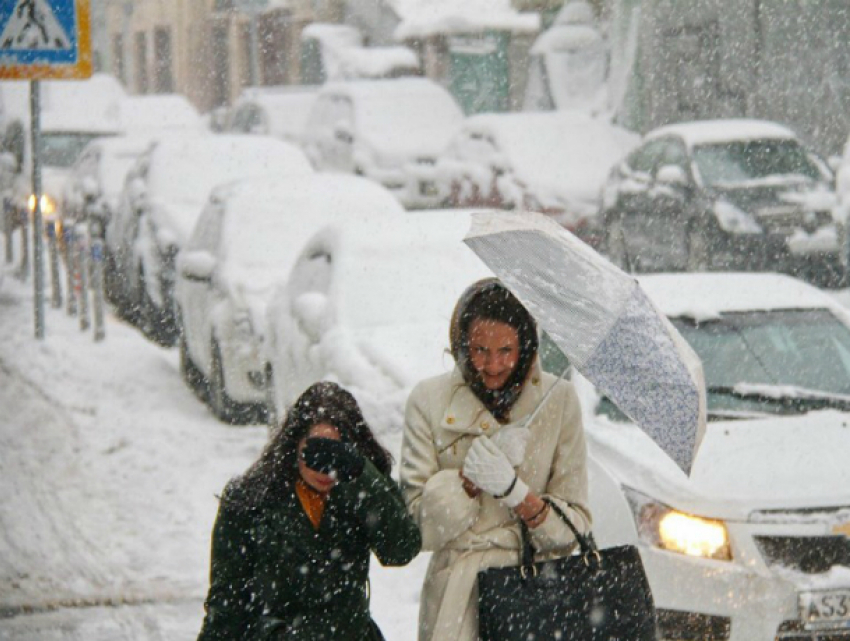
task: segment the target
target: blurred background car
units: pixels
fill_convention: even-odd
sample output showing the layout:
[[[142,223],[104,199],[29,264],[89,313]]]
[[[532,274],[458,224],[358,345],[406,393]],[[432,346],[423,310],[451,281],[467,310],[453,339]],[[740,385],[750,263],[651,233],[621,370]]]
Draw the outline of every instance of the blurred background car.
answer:
[[[407,215],[397,200],[379,185],[360,177],[316,174],[282,177],[271,180],[267,177],[246,179],[215,189],[179,257],[175,299],[180,327],[180,352],[181,372],[188,385],[207,401],[216,416],[226,422],[260,422],[265,418],[266,391],[264,363],[265,308],[276,285],[285,281],[304,243],[322,224],[346,219],[355,225]]]
[[[346,81],[326,83],[320,91],[303,133],[303,148],[317,170],[353,173],[375,180],[391,191],[406,208],[434,207],[440,203],[434,172],[437,155],[441,152],[462,122],[463,114],[451,95],[435,82],[422,78],[399,78],[395,79]]]
[[[458,297],[469,284],[492,273],[462,241],[471,221],[468,212],[434,211],[364,222],[354,221],[329,225],[308,241],[299,256],[285,285],[279,288],[268,308],[267,356],[271,414],[279,419],[302,391],[315,380],[328,379],[337,381],[355,394],[369,423],[380,432],[400,439],[404,403],[414,384],[423,378],[452,369],[452,359],[442,348],[448,346],[449,319]]]
[[[136,322],[146,335],[166,345],[172,345],[177,341],[178,331],[173,305],[173,290],[177,255],[191,232],[213,188],[220,184],[252,176],[268,176],[270,182],[286,175],[306,175],[314,173],[304,154],[293,145],[265,136],[194,134],[179,135],[175,133],[162,136],[142,154],[128,173],[118,211],[111,219],[106,229],[106,248],[108,255],[106,282],[106,293],[122,315]]]
[[[261,88],[253,87],[245,90],[232,108],[226,130],[235,133],[258,134],[274,136],[295,144],[300,145],[304,127],[314,105],[318,87],[310,86],[283,86]]]
[[[843,155],[835,158],[835,173],[836,201],[834,217],[841,227],[839,257],[844,273],[850,273],[850,234],[847,233],[850,226],[850,139],[849,137],[843,151]]]
[[[439,193],[444,205],[455,207],[496,207],[535,211],[549,215],[594,247],[602,240],[601,226],[596,221],[600,205],[599,198],[602,185],[611,169],[621,158],[640,142],[638,136],[619,127],[579,112],[560,111],[545,113],[484,114],[467,118],[444,152],[438,157],[436,170]]]
[[[733,269],[787,271],[828,282],[840,279],[838,260],[838,230],[831,214],[836,200],[832,185],[833,177],[826,163],[805,147],[790,129],[775,123],[751,120],[716,120],[669,125],[648,133],[642,144],[613,169],[603,189],[603,218],[605,222],[607,254],[615,263],[636,271]]]
[[[600,547],[628,543],[639,546],[658,612],[659,639],[764,639],[841,638],[850,620],[850,611],[831,608],[850,596],[850,549],[846,533],[850,527],[850,472],[845,459],[850,446],[850,315],[834,299],[802,281],[776,274],[658,274],[639,277],[641,286],[702,359],[706,381],[708,425],[688,478],[645,433],[578,375],[573,375],[582,402],[589,453],[590,501],[594,519],[594,534]]]
[[[177,94],[129,95],[118,103],[119,117],[122,133],[133,135],[156,134],[165,131],[177,131],[186,132],[191,131],[202,132],[208,130],[197,110],[184,95]]]
[[[91,215],[100,227],[100,232],[104,233],[107,224],[117,210],[127,174],[137,159],[152,144],[149,136],[132,136],[120,135],[95,139],[86,146],[80,154],[71,169],[69,177],[65,184],[62,207],[64,221],[84,221]]]

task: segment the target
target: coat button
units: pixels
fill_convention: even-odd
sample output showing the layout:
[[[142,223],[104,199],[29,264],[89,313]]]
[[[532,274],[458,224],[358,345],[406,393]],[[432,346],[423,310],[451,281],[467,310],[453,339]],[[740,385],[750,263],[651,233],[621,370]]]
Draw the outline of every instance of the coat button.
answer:
[[[446,419],[446,423],[449,424],[449,425],[454,424],[455,420],[453,416],[448,416]]]
[[[537,377],[533,377],[532,380],[532,384],[536,386],[539,385],[540,381],[541,380]]]
[[[487,430],[490,428],[490,423],[486,421],[485,421],[481,423],[481,425],[482,429]]]

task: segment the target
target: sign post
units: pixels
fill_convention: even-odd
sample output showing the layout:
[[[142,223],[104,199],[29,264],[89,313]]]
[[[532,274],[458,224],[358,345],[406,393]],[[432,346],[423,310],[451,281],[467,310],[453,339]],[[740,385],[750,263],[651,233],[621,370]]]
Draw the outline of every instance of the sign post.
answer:
[[[40,129],[40,92],[39,81],[43,79],[83,79],[91,76],[92,67],[89,0],[5,0],[0,6],[0,79],[31,80],[30,106],[31,110],[32,178],[34,203],[32,220],[35,306],[35,337],[44,339],[44,284],[41,170]]]

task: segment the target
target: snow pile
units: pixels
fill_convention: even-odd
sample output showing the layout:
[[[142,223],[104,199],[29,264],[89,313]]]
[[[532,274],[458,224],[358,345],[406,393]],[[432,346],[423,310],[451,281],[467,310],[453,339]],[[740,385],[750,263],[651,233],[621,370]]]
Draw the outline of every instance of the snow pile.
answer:
[[[535,33],[540,29],[540,16],[535,13],[521,13],[515,10],[509,0],[434,0],[423,2],[419,0],[391,0],[390,4],[400,21],[394,33],[395,39],[399,41],[416,38],[424,38],[440,35],[478,33],[488,30],[500,30],[516,32]]]

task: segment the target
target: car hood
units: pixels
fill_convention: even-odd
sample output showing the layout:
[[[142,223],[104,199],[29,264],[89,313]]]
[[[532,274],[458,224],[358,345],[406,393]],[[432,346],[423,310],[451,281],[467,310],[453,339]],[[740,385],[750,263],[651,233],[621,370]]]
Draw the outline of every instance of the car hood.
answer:
[[[847,461],[850,450],[850,414],[831,410],[796,416],[769,417],[765,419],[710,422],[696,457],[690,478],[686,476],[641,429],[631,424],[613,423],[602,417],[594,418],[588,432],[589,447],[592,456],[622,484],[636,489],[680,510],[716,518],[744,520],[755,510],[837,506],[850,504],[850,466]]]

